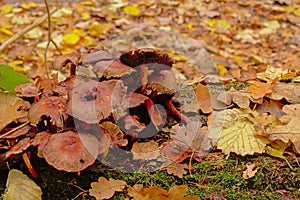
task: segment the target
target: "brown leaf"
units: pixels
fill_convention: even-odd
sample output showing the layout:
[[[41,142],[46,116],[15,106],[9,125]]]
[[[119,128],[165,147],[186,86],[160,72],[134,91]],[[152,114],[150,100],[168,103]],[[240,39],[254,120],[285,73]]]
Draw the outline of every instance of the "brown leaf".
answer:
[[[212,145],[207,136],[208,132],[207,127],[203,127],[197,122],[192,122],[187,124],[187,126],[181,126],[178,124],[172,127],[171,132],[171,139],[164,144],[161,152],[174,161],[181,162],[186,158],[191,156],[195,159],[200,161],[207,153],[212,147]]]
[[[132,147],[131,151],[133,154],[133,159],[136,160],[150,160],[157,159],[160,154],[159,147],[158,149],[158,145],[155,141],[151,140],[152,141],[141,143],[135,142]]]
[[[203,113],[208,113],[212,112],[212,106],[211,99],[208,87],[199,83],[198,82],[196,91],[196,95],[198,102],[199,108],[201,109]]]
[[[200,198],[196,196],[189,196],[185,197],[185,195],[188,190],[188,186],[186,185],[176,185],[171,188],[170,187],[169,194],[169,198],[167,199],[174,200],[200,200]]]
[[[250,179],[250,178],[254,177],[257,171],[258,170],[253,170],[257,167],[258,163],[259,162],[254,162],[256,163],[247,163],[246,165],[247,169],[244,171],[243,172],[243,178],[246,179]]]
[[[111,177],[108,181],[107,179],[103,177],[99,177],[98,182],[92,182],[91,185],[92,189],[89,190],[89,194],[92,196],[93,196],[98,200],[107,199],[111,198],[114,194],[116,192],[122,192],[123,190],[126,186],[127,185],[126,182],[120,180],[116,180],[112,178]]]
[[[187,174],[187,172],[188,171],[184,170],[189,168],[187,164],[180,164],[176,162],[171,161],[171,163],[168,162],[164,163],[162,167],[161,166],[161,170],[167,170],[167,173],[171,175],[171,174],[180,177],[178,178],[183,178],[183,175]]]
[[[80,54],[79,54],[75,52],[72,53],[63,55],[56,57],[55,61],[54,59],[53,68],[56,69],[62,69],[60,68],[64,67],[69,63],[71,63],[75,65],[76,67],[79,64]]]
[[[270,94],[266,96],[273,100],[277,100],[286,99],[288,102],[293,104],[300,103],[300,84],[298,83],[282,83],[284,84],[278,83],[275,87],[274,91]]]
[[[21,84],[15,87],[15,91],[17,96],[22,97],[34,97],[38,95],[39,93],[38,94],[38,89],[34,83],[28,83],[24,84]]]
[[[0,130],[1,130],[9,124],[19,119],[27,116],[27,111],[24,110],[30,106],[29,102],[25,101],[10,93],[6,93],[0,92],[0,113],[2,113],[0,116]]]
[[[120,146],[126,146],[128,143],[129,142],[125,139],[123,139],[124,134],[123,133],[117,125],[109,121],[105,121],[101,123],[100,126],[104,134],[107,138],[108,139],[115,145]]]
[[[262,104],[257,106],[256,111],[260,112],[261,113],[269,113],[273,115],[277,115],[279,118],[284,115],[284,112],[282,110],[283,105],[280,101],[272,100],[268,101],[264,99],[262,103]]]
[[[265,83],[258,81],[249,81],[247,82],[251,85],[248,88],[251,93],[251,97],[255,98],[253,99],[258,99],[262,98],[267,94],[268,94],[272,93],[275,87],[273,84],[274,83]]]
[[[43,115],[48,116],[50,117],[54,125],[58,126],[59,127],[63,127],[63,120],[67,118],[66,112],[65,114],[67,104],[67,100],[61,97],[53,96],[49,96],[51,97],[45,97],[41,99],[36,103],[32,104],[31,108],[29,109],[28,116],[29,121],[34,124],[38,124],[38,123]]]

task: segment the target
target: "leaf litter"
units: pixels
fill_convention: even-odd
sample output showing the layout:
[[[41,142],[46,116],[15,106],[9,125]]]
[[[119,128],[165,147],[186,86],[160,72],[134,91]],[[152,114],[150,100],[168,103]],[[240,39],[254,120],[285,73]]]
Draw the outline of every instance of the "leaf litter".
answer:
[[[5,50],[0,62],[11,66],[16,70],[24,70],[29,77],[35,79],[34,84],[17,85],[16,94],[24,100],[2,92],[3,102],[0,107],[6,113],[14,113],[6,116],[1,121],[1,133],[4,134],[17,128],[20,123],[30,122],[30,129],[17,136],[18,142],[13,141],[6,152],[11,157],[24,151],[29,145],[38,146],[40,156],[48,149],[54,137],[66,134],[70,128],[69,121],[75,118],[86,131],[91,127],[100,127],[103,132],[92,136],[87,133],[73,133],[93,138],[93,142],[103,147],[94,149],[92,159],[75,158],[76,162],[92,165],[97,153],[107,156],[112,146],[120,146],[136,154],[135,160],[143,163],[146,159],[141,154],[151,152],[148,147],[144,149],[146,143],[157,152],[149,157],[158,160],[163,155],[174,161],[166,166],[167,161],[163,161],[161,167],[171,174],[182,177],[185,173],[187,159],[202,162],[207,152],[215,146],[226,154],[253,155],[265,152],[276,157],[284,159],[283,154],[292,148],[299,155],[298,123],[299,83],[298,29],[298,16],[299,5],[293,1],[267,1],[263,3],[258,1],[245,2],[241,1],[213,1],[196,5],[185,2],[177,13],[179,2],[160,2],[169,11],[167,17],[160,17],[163,11],[156,17],[153,10],[157,11],[158,4],[150,2],[133,3],[118,1],[99,6],[99,2],[91,2],[75,3],[61,8],[52,16],[53,28],[53,37],[65,55],[58,58],[54,47],[50,45],[48,55],[53,67],[62,71],[59,77],[45,78],[45,71],[39,69],[45,46],[43,36],[46,30],[45,24],[29,32],[24,41],[18,41],[18,45],[27,46],[26,39],[38,48],[29,55],[23,52],[17,53],[14,44]],[[122,31],[141,26],[137,18],[147,25],[151,24],[163,30],[177,29],[202,42],[204,47],[218,63],[216,67],[206,60],[207,56],[194,56],[202,50],[189,49],[179,45],[182,51],[191,57],[175,55],[173,60],[165,53],[152,49],[140,49],[135,47],[146,41],[138,32],[132,33],[138,40],[128,44],[115,40],[108,48],[113,54],[98,47],[90,50],[102,40]],[[43,4],[36,3],[11,6],[7,4],[1,7],[0,44],[35,19],[28,10],[40,17],[44,12]],[[177,83],[169,79],[171,67],[181,70],[185,78],[200,76],[193,69],[200,66],[202,74],[217,73],[224,78],[217,82],[203,81],[196,85],[195,105],[186,109],[176,106],[175,92]],[[128,186],[128,194],[135,198],[164,197],[172,199],[174,195],[184,199],[184,195],[187,190],[186,186],[175,186],[168,191],[150,187],[137,186],[133,189]],[[166,122],[164,115],[171,116],[177,120],[168,133],[170,138],[163,139],[156,136],[145,142],[142,130],[151,130],[149,123],[159,130]],[[247,87],[242,90],[235,88],[221,92],[216,100],[207,94],[207,85],[214,84],[229,86],[236,81],[246,82]],[[210,120],[197,126],[178,122],[186,116],[194,115],[201,112]],[[47,99],[64,99],[62,103],[56,104],[45,112],[35,111],[35,107]],[[100,190],[92,190],[97,198],[110,198],[117,191],[122,192],[127,185],[122,183],[122,189],[112,187],[115,182],[106,180],[112,189],[108,195],[101,194]],[[162,36],[155,38],[152,30],[143,29],[147,38],[159,47],[168,46],[167,40],[161,40]],[[129,102],[116,109],[108,104],[115,96],[119,102]],[[55,168],[67,171],[80,171],[87,166],[71,169],[52,164]],[[158,93],[169,98],[160,106],[154,106],[162,96],[155,97]],[[167,67],[162,70],[156,70],[149,62],[160,63]],[[134,83],[129,77],[134,77],[142,87],[138,89],[134,87],[125,87]],[[121,81],[123,86],[113,94],[111,89]],[[149,82],[159,83],[163,81],[172,91]],[[180,40],[178,36],[168,35],[169,41]],[[117,109],[120,114],[115,122],[111,120]],[[82,79],[75,88],[72,76],[76,76],[76,80]],[[252,177],[256,173],[249,168],[247,177]],[[198,63],[198,66],[189,67],[185,62]],[[72,12],[73,5],[84,12]],[[214,106],[216,102],[226,104],[222,108]],[[28,137],[34,136],[35,141],[30,143]],[[101,23],[95,22],[94,17],[102,19]],[[137,114],[137,110],[145,112],[142,116]],[[5,90],[11,90],[4,85],[0,87]],[[202,15],[199,23],[197,12]],[[28,17],[18,18],[19,13]],[[286,48],[276,48],[277,44]],[[46,155],[47,162],[52,163]],[[210,95],[216,92],[209,90]],[[11,26],[12,22],[19,26]],[[65,101],[68,103],[66,112]],[[185,99],[185,105],[190,103]],[[121,12],[122,18],[117,17]],[[257,9],[248,9],[253,6]],[[1,142],[6,139],[1,137]],[[86,146],[81,148],[87,150]]]

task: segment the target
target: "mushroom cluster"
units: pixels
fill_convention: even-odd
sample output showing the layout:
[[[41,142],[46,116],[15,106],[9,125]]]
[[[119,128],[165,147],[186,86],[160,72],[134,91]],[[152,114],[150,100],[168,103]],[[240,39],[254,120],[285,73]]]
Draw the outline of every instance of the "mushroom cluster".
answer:
[[[37,89],[35,97],[37,101],[33,103],[28,112],[28,119],[38,130],[36,135],[30,143],[38,148],[38,155],[46,159],[48,163],[57,169],[72,172],[80,171],[93,164],[99,155],[106,157],[110,147],[120,147],[129,150],[134,142],[142,138],[152,138],[165,124],[167,118],[170,114],[179,121],[183,119],[174,105],[174,90],[177,86],[175,78],[171,69],[174,61],[165,53],[151,49],[139,49],[116,54],[110,53],[102,47],[98,47],[85,54],[69,54],[58,57],[54,63],[54,67],[70,69],[70,76],[62,82],[57,81],[55,76],[51,79],[39,80],[29,86]],[[21,84],[18,88],[18,96],[23,97],[28,97]]]

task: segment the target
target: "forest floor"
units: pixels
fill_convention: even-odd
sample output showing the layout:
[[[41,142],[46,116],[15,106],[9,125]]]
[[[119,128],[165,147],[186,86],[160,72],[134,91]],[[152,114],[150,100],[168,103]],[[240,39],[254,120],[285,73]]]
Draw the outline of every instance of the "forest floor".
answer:
[[[112,0],[102,1],[90,0],[74,2],[48,1],[51,14],[51,34],[52,41],[47,49],[49,34],[45,4],[41,2],[25,1],[20,2],[0,0],[0,45],[44,16],[44,20],[0,51],[0,64],[11,66],[15,71],[25,74],[30,78],[47,77],[47,72],[57,73],[60,81],[68,76],[64,69],[56,68],[52,64],[60,54],[66,54],[74,52],[86,53],[91,48],[101,45],[108,47],[113,51],[124,51],[149,45],[176,52],[174,68],[188,80],[195,80],[203,75],[213,75],[225,81],[234,80],[239,84],[256,79],[258,74],[272,67],[294,72],[295,82],[299,84],[300,54],[300,2],[296,0],[256,0],[252,1],[242,0],[190,0],[158,1]],[[100,176],[125,181],[128,186],[142,183],[144,187],[156,186],[167,191],[174,185],[188,185],[187,195],[194,195],[204,199],[300,199],[300,179],[299,154],[291,152],[299,150],[299,133],[296,134],[293,147],[287,149],[286,159],[273,157],[265,153],[252,153],[243,157],[239,151],[227,154],[215,148],[200,162],[187,158],[181,164],[191,164],[192,168],[180,178],[161,170],[143,173],[128,173],[113,169],[97,161],[79,174],[60,171],[53,168],[43,159],[33,155],[31,161],[38,174],[38,178],[32,178],[43,190],[43,199],[96,199],[88,194],[92,182],[96,182]],[[31,177],[20,156],[9,161],[10,168],[17,168]],[[242,176],[249,163],[258,163],[253,178],[246,179]],[[8,170],[5,165],[0,172],[0,194],[4,193]],[[123,199],[130,198],[125,191],[116,193],[111,199]],[[173,32],[165,38],[160,37],[161,31]],[[292,103],[285,100],[280,103],[299,105],[299,99]],[[199,47],[196,53],[188,47],[192,45]],[[207,115],[200,111],[199,118],[204,117],[207,121]],[[185,62],[190,62],[194,67],[186,67]],[[46,63],[45,52],[47,48]],[[294,82],[287,78],[289,82]],[[53,44],[57,45],[58,49]]]

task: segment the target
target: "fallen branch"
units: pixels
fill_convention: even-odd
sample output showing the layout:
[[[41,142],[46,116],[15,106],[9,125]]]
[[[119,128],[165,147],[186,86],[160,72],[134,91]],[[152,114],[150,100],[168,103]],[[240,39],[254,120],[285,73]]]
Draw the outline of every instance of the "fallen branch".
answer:
[[[8,46],[21,37],[28,32],[34,28],[38,26],[46,20],[48,16],[47,12],[45,15],[44,15],[38,20],[29,26],[25,28],[19,32],[14,35],[6,41],[0,46],[0,52],[2,51]],[[55,9],[52,9],[50,13],[52,14],[53,13],[57,10],[57,8],[53,8]]]

